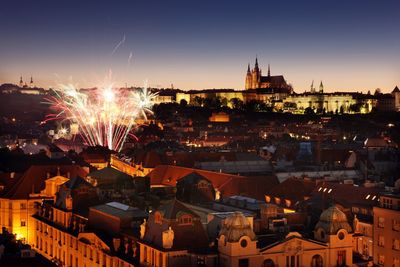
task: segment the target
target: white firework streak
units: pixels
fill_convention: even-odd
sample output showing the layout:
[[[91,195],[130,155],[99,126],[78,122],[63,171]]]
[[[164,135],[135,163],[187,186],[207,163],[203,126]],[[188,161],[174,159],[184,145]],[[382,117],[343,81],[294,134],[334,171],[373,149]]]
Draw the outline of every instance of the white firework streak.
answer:
[[[114,48],[111,54],[112,55],[117,51],[120,46],[124,43],[126,38],[125,34],[124,34],[122,39]]]

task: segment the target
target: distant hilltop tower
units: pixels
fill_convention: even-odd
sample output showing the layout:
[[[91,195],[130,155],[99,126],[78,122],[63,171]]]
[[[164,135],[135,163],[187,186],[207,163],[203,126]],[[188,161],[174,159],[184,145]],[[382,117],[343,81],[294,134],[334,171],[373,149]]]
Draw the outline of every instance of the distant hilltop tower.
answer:
[[[323,94],[324,92],[324,87],[322,81],[320,83],[319,89],[319,93]]]
[[[313,80],[311,85],[310,92],[314,94],[315,93],[314,80]]]
[[[268,68],[267,76],[262,76],[262,71],[258,63],[258,59],[256,56],[254,68],[250,70],[250,64],[248,64],[247,69],[245,80],[245,89],[258,89],[262,88],[277,89],[291,90],[291,88],[286,82],[282,75],[271,76],[271,71],[269,63]]]
[[[32,88],[34,88],[34,85],[33,78],[31,75],[30,83],[29,87]]]
[[[22,76],[20,76],[19,86],[22,87],[24,86],[24,84]]]

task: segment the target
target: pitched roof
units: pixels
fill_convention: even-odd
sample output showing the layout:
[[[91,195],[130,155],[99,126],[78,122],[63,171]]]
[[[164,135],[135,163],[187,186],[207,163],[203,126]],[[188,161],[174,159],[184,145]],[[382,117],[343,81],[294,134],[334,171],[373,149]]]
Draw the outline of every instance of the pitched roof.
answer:
[[[385,190],[381,188],[371,187],[355,186],[351,184],[343,184],[331,182],[322,182],[316,186],[312,194],[313,198],[326,198],[331,199],[336,203],[348,208],[354,205],[360,206],[371,207],[378,204],[380,194]]]
[[[45,185],[45,181],[48,177],[47,178],[47,173],[54,175],[59,172],[62,174],[66,174],[69,173],[70,177],[80,176],[84,177],[88,174],[84,169],[77,165],[62,165],[58,166],[52,165],[32,165],[8,190],[4,191],[1,197],[11,199],[25,199],[29,198],[29,194],[34,193],[38,193],[43,190]]]
[[[223,196],[246,195],[258,199],[264,199],[264,193],[271,187],[275,185],[268,177],[261,176],[253,177],[248,177],[230,174],[202,170],[168,165],[159,165],[152,171],[148,175],[151,185],[157,185],[176,186],[177,181],[192,173],[196,173],[202,176],[211,182],[214,188],[219,190]]]
[[[399,88],[398,87],[397,85],[393,90],[392,93],[395,93],[400,92]]]
[[[292,200],[292,204],[295,205],[298,201],[302,201],[306,197],[310,196],[312,192],[315,187],[315,182],[303,179],[293,178],[289,178],[282,182],[265,193],[271,197],[279,197],[279,198]]]

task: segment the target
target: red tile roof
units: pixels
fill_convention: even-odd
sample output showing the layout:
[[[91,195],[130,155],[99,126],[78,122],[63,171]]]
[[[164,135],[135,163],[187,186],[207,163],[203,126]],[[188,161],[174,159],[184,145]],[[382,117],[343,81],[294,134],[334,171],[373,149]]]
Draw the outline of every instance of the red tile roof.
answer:
[[[43,190],[45,185],[45,181],[47,178],[47,173],[50,173],[50,177],[56,176],[59,168],[60,174],[66,176],[68,172],[71,178],[77,176],[85,177],[88,173],[81,167],[77,165],[63,165],[59,166],[51,165],[33,165],[7,190],[2,193],[0,197],[10,199],[28,199],[30,193],[38,193]]]
[[[195,172],[207,179],[213,184],[214,188],[219,190],[223,196],[244,195],[258,199],[264,199],[264,194],[268,189],[274,185],[271,181],[272,180],[265,177],[249,177],[202,170],[169,165],[159,165],[152,171],[149,174],[150,181],[151,185],[157,185],[176,186],[177,181],[191,173]]]

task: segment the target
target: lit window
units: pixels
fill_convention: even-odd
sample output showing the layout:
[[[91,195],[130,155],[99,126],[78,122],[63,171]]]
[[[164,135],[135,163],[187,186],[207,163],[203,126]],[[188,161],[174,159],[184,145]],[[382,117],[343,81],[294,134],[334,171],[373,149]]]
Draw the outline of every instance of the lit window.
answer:
[[[155,217],[154,221],[155,219],[155,223],[162,224],[162,214],[159,212],[155,212],[154,219]]]
[[[192,216],[186,214],[181,216],[180,215],[178,222],[179,220],[179,224],[182,225],[191,225],[192,223]]]
[[[323,192],[326,192],[327,188],[325,188],[324,187]]]
[[[321,187],[317,190],[320,191],[322,190],[322,187]]]
[[[328,193],[331,193],[332,191],[332,189],[330,189],[329,188]]]
[[[375,200],[376,196],[374,196],[373,195],[372,200]]]
[[[380,228],[384,228],[385,218],[381,217],[378,217],[378,227]]]
[[[384,236],[380,235],[379,234],[378,241],[378,246],[383,247],[384,247],[385,243],[385,241]]]

